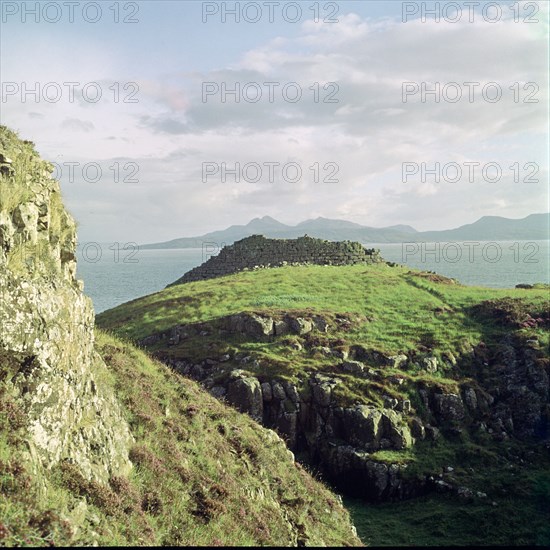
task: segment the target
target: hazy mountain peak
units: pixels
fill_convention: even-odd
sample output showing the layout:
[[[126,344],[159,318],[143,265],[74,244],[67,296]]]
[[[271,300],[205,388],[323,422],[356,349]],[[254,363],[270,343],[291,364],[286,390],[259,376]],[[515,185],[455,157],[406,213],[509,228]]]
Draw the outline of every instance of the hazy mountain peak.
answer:
[[[177,239],[167,242],[141,246],[144,248],[200,248],[203,242],[208,241],[229,244],[253,234],[261,234],[271,238],[296,238],[307,234],[313,237],[334,240],[351,240],[366,243],[400,242],[419,241],[434,242],[453,239],[458,240],[509,240],[513,239],[526,240],[548,239],[549,213],[530,215],[522,219],[511,219],[498,216],[485,216],[473,223],[452,229],[435,231],[419,231],[408,225],[399,224],[388,227],[378,228],[364,226],[350,221],[325,218],[320,216],[314,219],[309,219],[293,226],[284,224],[269,216],[257,217],[245,225],[236,225],[200,236]]]
[[[250,228],[250,227],[255,228],[263,228],[261,227],[271,228],[276,227],[281,228],[288,227],[272,217],[266,215],[262,217],[257,217],[251,220],[245,227]]]

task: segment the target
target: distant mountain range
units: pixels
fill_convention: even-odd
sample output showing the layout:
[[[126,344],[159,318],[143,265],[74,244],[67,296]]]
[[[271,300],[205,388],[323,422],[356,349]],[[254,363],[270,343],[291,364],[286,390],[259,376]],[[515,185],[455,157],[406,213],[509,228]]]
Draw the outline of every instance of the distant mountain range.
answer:
[[[408,225],[397,225],[381,228],[374,228],[343,220],[335,220],[320,217],[302,222],[294,226],[286,225],[268,216],[254,219],[245,225],[235,225],[223,230],[211,232],[197,237],[179,238],[165,242],[141,245],[140,249],[164,249],[201,248],[206,242],[229,245],[236,241],[254,234],[260,234],[272,238],[296,238],[304,235],[331,240],[350,240],[366,243],[436,242],[473,240],[477,241],[506,240],[544,240],[550,238],[550,212],[542,214],[532,214],[522,219],[512,219],[495,216],[484,216],[474,223],[447,230],[420,232]]]

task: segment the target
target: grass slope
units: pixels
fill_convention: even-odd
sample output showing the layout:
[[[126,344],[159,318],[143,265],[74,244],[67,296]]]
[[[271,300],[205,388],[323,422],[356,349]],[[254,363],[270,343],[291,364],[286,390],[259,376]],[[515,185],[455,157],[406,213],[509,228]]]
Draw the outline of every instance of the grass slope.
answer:
[[[305,336],[305,349],[290,346],[293,335],[262,341],[231,335],[208,334],[185,339],[177,345],[153,344],[150,350],[163,356],[201,359],[239,352],[259,358],[259,367],[248,364],[245,368],[263,380],[275,377],[297,380],[306,372],[317,371],[334,372],[336,359],[315,353],[315,346],[329,345],[332,349],[357,344],[389,354],[419,350],[444,358],[466,354],[479,342],[494,343],[512,332],[526,339],[538,338],[541,348],[548,348],[548,333],[543,324],[530,324],[529,319],[548,316],[549,290],[544,284],[535,289],[492,289],[462,286],[438,275],[383,265],[368,266],[330,267],[316,266],[291,267],[245,272],[217,279],[175,286],[117,307],[98,316],[99,325],[136,340],[181,324],[214,320],[225,315],[246,311],[275,315],[284,312],[317,312],[333,321],[338,314],[352,320],[347,327],[332,323],[328,335]],[[528,448],[515,441],[496,442],[490,437],[465,431],[453,440],[442,438],[435,442],[420,442],[407,451],[379,451],[371,457],[381,461],[407,463],[409,476],[444,475],[444,480],[487,494],[485,499],[461,500],[440,493],[403,502],[372,505],[356,500],[347,500],[361,537],[367,544],[382,545],[547,544],[550,540],[550,465],[547,448],[543,445]],[[438,385],[446,391],[458,392],[458,385],[471,374],[454,370],[447,360],[436,373],[410,369],[403,371],[386,366],[372,369],[378,381],[362,379],[337,371],[342,383],[336,387],[341,403],[363,402],[380,406],[384,395],[410,400],[415,408],[422,407],[417,394],[419,384]],[[397,377],[405,381],[399,386],[391,381]]]
[[[547,308],[549,296],[548,288],[528,290],[518,289],[491,289],[451,284],[442,277],[383,264],[370,266],[317,266],[287,267],[240,273],[220,278],[174,286],[154,294],[132,301],[100,314],[97,319],[99,325],[131,339],[136,340],[179,324],[211,320],[226,315],[243,311],[270,312],[274,310],[295,311],[305,310],[326,313],[353,313],[364,316],[365,320],[353,332],[354,341],[382,351],[393,352],[412,350],[425,345],[444,351],[458,352],[465,341],[477,342],[491,334],[491,327],[480,322],[471,313],[471,308],[486,299],[517,298],[536,308]]]
[[[123,405],[135,442],[130,455],[135,467],[129,478],[113,477],[109,486],[87,481],[71,463],[64,463],[48,474],[25,471],[21,434],[25,429],[25,418],[10,394],[12,372],[7,358],[0,358],[0,543],[4,546],[39,545],[144,545],[359,545],[361,541],[353,535],[348,514],[337,497],[292,460],[284,444],[271,432],[260,427],[247,417],[225,406],[202,390],[196,383],[182,378],[130,345],[98,331],[97,348],[109,368],[96,371],[97,383],[113,386]]]
[[[504,301],[520,321],[528,313],[548,311],[549,289],[487,289],[453,284],[445,277],[384,265],[329,267],[321,266],[288,267],[240,273],[216,279],[178,285],[122,305],[97,316],[98,326],[135,341],[179,324],[216,320],[220,317],[243,311],[275,315],[287,312],[321,314],[331,321],[329,335],[309,335],[305,338],[310,350],[291,347],[293,336],[281,337],[265,342],[229,335],[222,338],[215,334],[185,339],[176,346],[152,345],[148,349],[163,358],[188,358],[198,360],[242,353],[254,356],[256,363],[245,368],[261,378],[275,377],[295,381],[306,372],[335,373],[335,358],[311,351],[316,345],[347,350],[354,344],[388,354],[404,352],[428,352],[441,358],[456,357],[481,341],[488,343],[503,336],[510,328],[483,317],[483,304],[488,300]],[[421,369],[404,372],[385,367],[375,370],[378,377],[390,380],[397,374],[406,380],[400,388],[339,373],[342,382],[335,391],[348,402],[381,404],[381,390],[394,397],[417,400],[415,386],[420,382],[445,386],[449,392],[456,388],[456,374],[446,372],[444,366],[435,375]],[[542,346],[548,346],[548,331],[538,327],[527,327],[520,332],[539,338]],[[337,324],[338,315],[348,319],[349,323]]]

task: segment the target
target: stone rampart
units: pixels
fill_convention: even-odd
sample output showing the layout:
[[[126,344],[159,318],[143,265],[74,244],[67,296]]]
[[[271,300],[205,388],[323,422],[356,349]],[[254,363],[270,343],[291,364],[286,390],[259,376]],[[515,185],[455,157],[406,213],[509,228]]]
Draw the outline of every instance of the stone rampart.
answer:
[[[185,274],[173,284],[178,284],[214,278],[238,272],[243,270],[304,264],[327,265],[341,265],[370,264],[383,261],[378,250],[365,248],[361,243],[349,241],[337,242],[314,238],[306,236],[295,239],[272,239],[259,235],[253,235],[223,248],[218,255],[212,257],[204,263]]]

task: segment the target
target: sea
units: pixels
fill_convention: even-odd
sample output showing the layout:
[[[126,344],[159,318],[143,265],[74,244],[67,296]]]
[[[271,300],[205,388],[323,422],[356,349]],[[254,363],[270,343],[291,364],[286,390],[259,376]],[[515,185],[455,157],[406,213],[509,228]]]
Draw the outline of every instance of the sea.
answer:
[[[498,288],[511,288],[520,283],[550,283],[550,257],[548,240],[532,241],[470,241],[446,243],[368,243],[365,247],[379,248],[384,259],[420,270],[431,271],[456,279],[462,284]],[[144,250],[131,243],[104,243],[87,242],[79,244],[77,251],[77,277],[84,281],[84,292],[93,299],[96,314],[134,299],[157,292],[209,258],[215,251],[210,244],[202,249]]]

